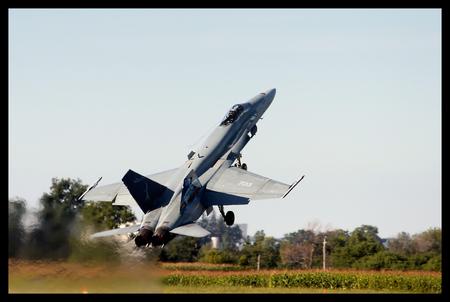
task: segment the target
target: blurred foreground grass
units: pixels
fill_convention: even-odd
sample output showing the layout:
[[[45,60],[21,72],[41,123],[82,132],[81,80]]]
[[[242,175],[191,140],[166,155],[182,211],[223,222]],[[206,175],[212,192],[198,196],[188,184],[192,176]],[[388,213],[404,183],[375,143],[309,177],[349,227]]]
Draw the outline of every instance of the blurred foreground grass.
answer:
[[[157,266],[149,264],[143,264],[136,262],[109,265],[105,263],[97,263],[85,264],[61,262],[53,262],[39,261],[35,262],[15,261],[9,260],[9,283],[8,285],[10,293],[159,293],[163,291],[160,281],[160,270]]]

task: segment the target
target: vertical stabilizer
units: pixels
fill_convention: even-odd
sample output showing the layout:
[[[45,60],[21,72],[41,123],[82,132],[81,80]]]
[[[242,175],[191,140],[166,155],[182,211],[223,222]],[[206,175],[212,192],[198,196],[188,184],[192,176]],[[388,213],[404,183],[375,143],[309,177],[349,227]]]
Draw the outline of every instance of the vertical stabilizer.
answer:
[[[132,196],[138,204],[144,213],[159,207],[160,206],[157,201],[158,197],[162,195],[164,191],[168,190],[166,187],[150,179],[131,170],[129,170],[122,179],[123,182]]]

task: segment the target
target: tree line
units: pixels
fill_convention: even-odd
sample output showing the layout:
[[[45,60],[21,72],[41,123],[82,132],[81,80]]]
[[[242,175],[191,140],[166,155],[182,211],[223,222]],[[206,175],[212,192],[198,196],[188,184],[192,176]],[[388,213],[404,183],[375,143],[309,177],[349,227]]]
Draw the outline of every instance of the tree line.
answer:
[[[96,231],[111,228],[115,228],[124,223],[134,221],[136,218],[130,208],[125,206],[113,206],[109,202],[93,203],[86,203],[77,199],[87,188],[79,179],[75,180],[67,178],[53,178],[49,193],[44,193],[39,200],[39,210],[34,214],[36,222],[28,228],[25,228],[23,218],[27,211],[25,200],[20,198],[9,199],[9,257],[36,260],[40,259],[59,260],[72,260],[79,261],[100,259],[110,261],[117,261],[119,254],[118,243],[113,240],[104,240],[92,241],[87,239],[87,235]]]
[[[402,231],[395,237],[384,241],[379,237],[377,226],[363,225],[351,231],[339,229],[324,231],[312,229],[302,229],[286,234],[281,238],[267,237],[263,230],[259,230],[251,237],[244,238],[238,225],[228,227],[220,216],[213,211],[209,216],[204,215],[198,222],[212,233],[209,237],[199,238],[179,236],[170,242],[162,249],[145,250],[145,257],[150,261],[190,262],[229,263],[247,267],[256,267],[258,260],[261,268],[323,268],[323,244],[325,239],[325,267],[331,268],[426,270],[441,271],[441,228],[431,228],[423,232],[411,235]],[[136,218],[130,208],[125,206],[112,206],[110,202],[86,203],[77,199],[87,188],[80,180],[53,178],[49,193],[44,193],[39,200],[39,208],[36,214],[36,222],[29,228],[25,228],[23,218],[27,211],[25,200],[18,198],[9,200],[9,258],[62,260],[75,261],[100,261],[119,262],[123,253],[129,258],[129,252],[124,251],[123,244],[114,238],[89,240],[88,235],[96,231],[115,228],[124,223],[135,222]],[[212,248],[211,236],[220,238],[220,248]]]

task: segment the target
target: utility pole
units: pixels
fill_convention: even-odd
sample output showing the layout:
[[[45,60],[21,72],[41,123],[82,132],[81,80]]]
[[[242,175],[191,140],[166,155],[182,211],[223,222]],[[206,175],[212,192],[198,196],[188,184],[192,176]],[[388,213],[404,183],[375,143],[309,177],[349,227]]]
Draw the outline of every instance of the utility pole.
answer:
[[[323,247],[323,270],[326,270],[326,245],[327,241],[326,240],[326,236],[324,236]]]
[[[260,254],[258,254],[257,259],[257,271],[261,270],[260,269]]]
[[[315,246],[314,245],[313,243],[312,246],[310,253],[309,260],[309,268],[313,267],[312,266],[313,255]]]

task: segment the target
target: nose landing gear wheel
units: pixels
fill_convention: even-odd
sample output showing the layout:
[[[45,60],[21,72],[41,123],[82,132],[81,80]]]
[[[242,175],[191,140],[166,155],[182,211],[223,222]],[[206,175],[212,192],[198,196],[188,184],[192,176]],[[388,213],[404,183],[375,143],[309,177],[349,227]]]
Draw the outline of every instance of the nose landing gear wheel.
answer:
[[[232,226],[234,223],[235,218],[234,213],[235,212],[229,211],[228,211],[225,216],[224,219],[226,223],[228,226]]]
[[[251,139],[256,133],[257,131],[257,127],[255,124],[250,131],[251,137],[250,135]]]

